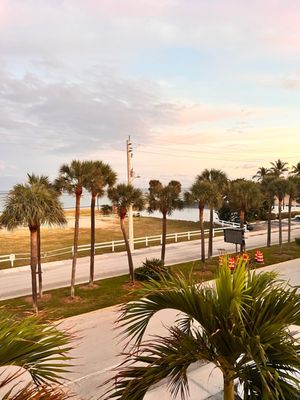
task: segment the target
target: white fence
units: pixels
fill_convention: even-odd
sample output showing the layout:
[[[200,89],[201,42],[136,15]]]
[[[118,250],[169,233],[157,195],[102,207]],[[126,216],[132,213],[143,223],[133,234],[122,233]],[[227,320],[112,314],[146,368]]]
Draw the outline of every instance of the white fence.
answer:
[[[182,239],[189,240],[193,238],[199,237],[200,239],[201,233],[200,229],[195,231],[192,231],[166,234],[168,242],[172,241],[175,243]],[[15,262],[18,261],[24,260],[30,261],[30,253],[17,253],[19,254],[0,255],[0,262],[9,262],[11,267],[13,267]],[[49,258],[63,255],[68,254],[73,255],[74,247],[70,246],[71,247],[66,247],[48,251],[46,251],[41,254],[41,258],[49,260]],[[95,243],[95,251],[102,249],[108,249],[112,252],[115,252],[118,247],[124,247],[125,245],[124,240],[116,240],[114,241],[105,242],[99,243]],[[134,240],[134,244],[141,244],[147,247],[152,243],[162,243],[162,235],[156,235],[152,236],[148,236],[136,238]],[[224,227],[239,227],[239,224],[226,221],[219,221],[218,223],[222,225],[222,228],[213,228],[213,237],[216,234],[214,233],[223,232]],[[90,244],[86,244],[84,245],[79,245],[77,249],[78,252],[88,252],[90,249]],[[210,233],[209,232],[208,228],[203,232],[206,234]]]

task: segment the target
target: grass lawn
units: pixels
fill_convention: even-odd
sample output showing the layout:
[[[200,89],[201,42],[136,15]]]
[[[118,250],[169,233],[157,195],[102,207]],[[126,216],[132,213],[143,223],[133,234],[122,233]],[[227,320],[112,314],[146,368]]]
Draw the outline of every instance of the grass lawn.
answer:
[[[77,298],[72,301],[69,297],[70,289],[66,288],[53,290],[45,293],[44,299],[39,301],[39,306],[41,313],[45,318],[54,320],[84,313],[98,309],[118,304],[131,299],[135,296],[134,291],[128,285],[128,274],[123,276],[97,281],[95,287],[91,289],[84,285],[77,286],[76,291]],[[264,256],[265,265],[258,265],[253,262],[254,251],[249,251],[250,257],[250,266],[254,268],[273,264],[297,258],[300,258],[300,246],[294,242],[290,244],[284,244],[281,253],[278,245],[270,248],[262,248]],[[173,271],[180,271],[187,276],[192,272],[195,278],[198,282],[213,279],[218,268],[218,258],[214,258],[210,261],[207,261],[204,265],[199,261],[177,264],[172,266]],[[0,306],[9,312],[15,313],[23,316],[32,313],[31,301],[30,297],[9,300],[0,302]],[[202,272],[204,266],[205,271]]]
[[[0,229],[0,255],[4,255],[22,253],[28,253],[24,256],[29,258],[30,246],[29,228],[22,228],[10,232],[4,229]],[[66,247],[72,248],[73,242],[73,236],[74,230],[72,225],[64,228],[51,228],[43,227],[41,230],[41,246],[42,254],[49,251]],[[119,224],[118,218],[105,217],[98,220],[101,227],[96,228],[96,243],[104,242],[123,239]],[[136,217],[134,220],[134,231],[135,237],[143,237],[161,234],[161,229],[162,219],[151,217]],[[167,227],[167,233],[184,232],[188,231],[199,230],[199,223],[190,221],[168,220]],[[89,226],[88,211],[84,209],[83,214],[84,218],[82,219],[79,235],[79,244],[86,244],[90,243],[90,231]],[[43,262],[62,260],[71,258],[71,250],[69,253],[53,257],[47,257],[43,258]],[[16,261],[15,266],[25,265],[29,265],[29,259]],[[9,262],[0,262],[0,268],[2,269],[11,267]],[[106,252],[110,252],[110,249],[98,249],[95,254],[100,254]],[[79,257],[87,256],[89,251],[82,251],[78,253]],[[125,246],[116,247],[116,251],[125,251]],[[151,242],[150,245],[158,245],[158,242]],[[144,247],[144,244],[139,244],[135,247]],[[204,228],[208,228],[208,223],[206,223]],[[70,210],[67,215],[70,216]],[[195,239],[199,239],[198,235]]]

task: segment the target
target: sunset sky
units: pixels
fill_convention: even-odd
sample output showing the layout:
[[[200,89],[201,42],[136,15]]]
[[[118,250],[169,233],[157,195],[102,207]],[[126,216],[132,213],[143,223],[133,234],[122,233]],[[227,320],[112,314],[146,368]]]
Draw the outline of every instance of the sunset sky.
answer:
[[[145,187],[151,177],[163,180],[178,179],[186,186],[205,168],[222,168],[232,177],[251,177],[259,167],[279,158],[293,165],[300,161],[300,0],[292,0],[118,0],[0,0],[0,190],[7,190],[15,183],[24,181],[27,172],[43,173],[55,178],[60,165],[75,159],[100,159],[109,163],[118,173],[121,182],[126,178],[125,140],[131,134],[134,150],[134,168],[141,177],[135,181],[138,186]]]

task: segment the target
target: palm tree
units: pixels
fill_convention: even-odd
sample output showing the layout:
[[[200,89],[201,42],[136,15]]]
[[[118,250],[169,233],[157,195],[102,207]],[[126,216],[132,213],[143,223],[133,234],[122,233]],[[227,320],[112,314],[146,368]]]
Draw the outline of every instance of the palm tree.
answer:
[[[4,206],[4,210],[0,218],[0,224],[11,230],[21,226],[27,225],[30,231],[31,251],[31,263],[32,295],[34,312],[38,312],[37,299],[37,289],[36,274],[38,254],[38,229],[41,224],[56,225],[62,225],[66,223],[64,212],[56,191],[42,184],[32,182],[31,184],[27,183],[23,185],[19,184],[15,185],[6,198]]]
[[[46,400],[55,399],[60,400],[69,398],[57,387],[53,387],[53,384],[58,384],[63,380],[62,375],[69,371],[70,363],[71,358],[67,355],[71,348],[70,343],[72,339],[70,333],[57,328],[33,316],[21,319],[15,317],[2,312],[0,318],[0,340],[1,344],[0,365],[2,371],[0,374],[0,389],[3,395],[2,399],[21,400],[36,400],[41,399]],[[32,379],[33,383],[17,391],[15,385],[20,379],[25,372],[29,373]],[[14,387],[14,392],[9,391],[9,387]],[[8,368],[14,365],[14,372]]]
[[[261,192],[258,184],[252,181],[241,179],[232,182],[229,190],[228,197],[230,203],[233,208],[239,210],[240,222],[240,226],[242,229],[244,228],[245,216],[246,211],[257,207],[261,204],[262,198]],[[241,252],[245,250],[244,243],[241,246]]]
[[[120,219],[120,225],[124,240],[128,258],[129,271],[130,277],[131,282],[134,282],[134,270],[132,256],[126,232],[125,225],[125,218],[129,207],[131,204],[133,208],[137,210],[142,210],[144,207],[144,200],[142,191],[133,187],[132,185],[126,184],[119,184],[115,187],[108,188],[107,194],[113,205],[117,210],[118,215]]]
[[[161,258],[163,263],[165,260],[166,236],[167,232],[167,215],[171,215],[174,210],[183,208],[183,202],[180,198],[181,188],[180,182],[171,180],[167,185],[163,186],[161,182],[157,180],[150,180],[149,185],[149,191],[147,199],[148,201],[148,212],[151,213],[158,210],[162,215],[162,235]]]
[[[300,163],[299,161],[296,165],[292,166],[292,170],[291,170],[290,174],[300,176]]]
[[[201,260],[205,264],[205,246],[204,223],[204,211],[205,205],[209,204],[212,199],[217,198],[218,194],[218,189],[216,185],[206,180],[201,180],[198,176],[188,192],[185,192],[185,200],[187,204],[191,204],[196,203],[198,204],[199,213],[199,217],[201,236]],[[203,263],[203,268],[205,267]]]
[[[210,209],[210,219],[209,232],[208,255],[209,260],[212,256],[213,252],[213,238],[214,214],[214,210],[219,208],[222,206],[222,202],[225,192],[227,186],[228,180],[226,173],[220,170],[214,169],[209,170],[205,169],[198,177],[199,180],[206,180],[216,185],[217,190],[214,190],[215,195],[210,197],[209,201],[207,203]]]
[[[288,171],[288,163],[286,162],[284,162],[279,159],[277,161],[273,162],[271,162],[272,167],[270,168],[270,172],[276,177],[278,178],[281,177],[284,173]]]
[[[285,197],[288,192],[288,190],[289,184],[287,180],[283,178],[276,178],[273,182],[273,186],[275,194],[278,200],[278,210],[279,230],[279,243],[281,249],[282,247],[282,204]]]
[[[287,189],[287,193],[289,197],[288,208],[288,243],[290,243],[291,239],[291,215],[292,203],[300,194],[300,175],[292,175],[294,176],[289,176],[287,179],[288,184]]]
[[[85,184],[85,189],[91,193],[91,237],[90,260],[90,272],[89,285],[93,287],[94,279],[94,266],[95,244],[95,210],[96,198],[102,197],[104,195],[105,189],[107,186],[109,187],[115,184],[116,180],[116,174],[111,168],[108,164],[106,164],[101,161],[90,161],[87,166],[88,172],[87,180]]]
[[[239,379],[251,399],[293,399],[298,397],[299,383],[293,375],[300,367],[300,340],[291,335],[288,326],[299,323],[300,307],[300,299],[296,291],[277,279],[275,273],[250,273],[240,259],[239,264],[232,276],[227,265],[221,267],[215,285],[200,285],[191,279],[187,280],[182,275],[169,277],[143,285],[139,298],[122,306],[119,324],[122,330],[122,337],[127,337],[132,345],[125,361],[121,364],[111,382],[111,386],[106,393],[105,399],[142,400],[149,388],[167,378],[169,390],[174,398],[179,392],[184,399],[188,391],[188,381],[187,370],[190,365],[203,360],[213,363],[223,374],[225,400],[234,400],[234,380]],[[167,328],[168,332],[161,336],[151,336],[151,340],[143,340],[148,325],[154,315],[160,311],[168,309],[178,311],[176,325]]]
[[[41,228],[39,224],[37,234],[37,254],[38,252],[37,258],[38,280],[38,287],[39,297],[42,298],[43,294],[43,283],[42,276],[41,255]],[[27,174],[28,180],[29,185],[43,185],[47,188],[53,191],[53,195],[57,194],[57,198],[59,196],[59,192],[56,191],[54,185],[50,182],[48,177],[43,175]]]
[[[77,254],[79,231],[80,207],[80,203],[83,190],[86,184],[89,171],[89,164],[85,161],[74,160],[68,165],[66,164],[62,165],[59,171],[59,177],[55,181],[55,185],[57,189],[61,192],[65,191],[71,195],[75,195],[76,202],[75,205],[75,222],[74,233],[73,256],[72,261],[71,284],[71,297],[74,298],[75,296],[75,282],[76,268]]]
[[[272,210],[274,205],[275,197],[275,189],[273,185],[274,177],[273,175],[268,175],[264,177],[264,178],[261,182],[261,188],[263,196],[267,206],[268,212],[268,216],[267,237],[267,247],[271,247],[271,237],[272,231],[271,227],[272,215]]]
[[[271,173],[270,169],[267,168],[262,166],[261,168],[260,166],[256,173],[253,177],[253,179],[258,179],[256,180],[261,182],[266,176],[267,176]]]

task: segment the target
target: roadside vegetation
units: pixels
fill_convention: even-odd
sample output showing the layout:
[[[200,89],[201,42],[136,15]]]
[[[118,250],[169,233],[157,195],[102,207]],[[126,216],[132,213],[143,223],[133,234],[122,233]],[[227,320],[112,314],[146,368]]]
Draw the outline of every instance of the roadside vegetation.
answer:
[[[134,289],[139,286],[139,282],[133,287],[129,284],[128,275],[95,281],[92,288],[87,285],[76,285],[76,299],[71,301],[69,295],[69,288],[58,289],[47,291],[39,302],[40,313],[44,318],[55,320],[72,316],[119,304],[134,299]],[[259,264],[255,263],[254,258],[255,250],[248,251],[250,268],[258,268],[298,258],[300,258],[300,245],[293,242],[284,244],[281,252],[279,245],[269,248],[265,247],[260,249],[263,253],[264,257],[264,264]],[[187,278],[191,273],[197,282],[207,281],[215,278],[219,264],[219,257],[213,257],[204,264],[200,261],[195,261],[172,265],[170,268],[174,273],[183,273]],[[20,297],[22,298],[13,299],[0,302],[0,307],[4,307],[7,312],[22,316],[29,315],[32,311],[31,297]]]
[[[247,214],[258,215],[263,210],[270,223],[273,204],[277,199],[279,211],[279,243],[282,253],[283,249],[282,238],[282,210],[286,196],[288,199],[288,241],[291,241],[291,209],[292,201],[300,199],[300,179],[299,164],[293,166],[290,172],[287,163],[279,160],[272,162],[270,168],[260,167],[253,179],[257,181],[242,179],[229,180],[224,172],[220,170],[205,170],[197,176],[194,183],[188,192],[181,194],[181,183],[177,181],[171,181],[165,187],[159,180],[150,180],[148,192],[145,196],[141,190],[129,185],[120,183],[116,184],[117,176],[110,166],[99,161],[86,161],[74,160],[68,165],[61,165],[57,179],[52,183],[44,176],[31,179],[30,174],[28,186],[38,185],[41,191],[49,192],[59,204],[58,193],[66,192],[75,197],[75,209],[74,228],[72,232],[72,263],[70,283],[70,297],[75,300],[76,274],[76,266],[78,255],[78,246],[82,238],[80,228],[80,203],[84,189],[91,194],[91,222],[88,228],[89,236],[87,243],[91,244],[91,249],[86,250],[90,257],[90,287],[94,285],[94,245],[97,240],[95,226],[95,205],[97,196],[101,197],[106,192],[111,202],[113,211],[118,215],[128,259],[130,281],[134,284],[134,273],[130,246],[127,239],[126,216],[129,206],[138,211],[144,209],[146,204],[149,212],[158,210],[162,213],[161,242],[161,261],[164,262],[166,250],[167,215],[171,215],[173,210],[182,208],[184,204],[183,197],[187,205],[193,203],[198,205],[201,236],[201,251],[198,255],[204,265],[206,260],[205,253],[205,240],[203,214],[204,207],[208,207],[210,211],[210,216],[208,242],[208,259],[212,254],[213,211],[222,209],[222,204],[229,209],[229,215],[234,215],[238,220],[242,229],[247,219]],[[37,289],[37,270],[40,284],[39,299],[43,299],[41,254],[51,250],[44,248],[45,238],[41,234],[41,226],[46,223],[50,225],[59,224],[64,220],[64,216],[59,220],[51,217],[51,212],[47,211],[51,195],[40,201],[33,190],[30,201],[28,196],[16,195],[24,185],[14,185],[7,197],[3,213],[0,217],[0,225],[12,229],[21,226],[28,226],[31,233],[31,240],[30,245],[24,252],[28,253],[30,247],[30,262],[32,274],[32,286],[33,308],[38,312]],[[271,224],[268,223],[267,245],[271,247],[272,241]],[[55,249],[69,246],[61,238]],[[4,254],[9,253],[6,239]],[[10,253],[17,253],[15,245]],[[244,239],[240,251],[244,251]],[[69,249],[64,252],[68,255]],[[134,230],[137,237],[138,232]],[[114,238],[110,236],[109,241]],[[82,252],[82,256],[87,255]]]

